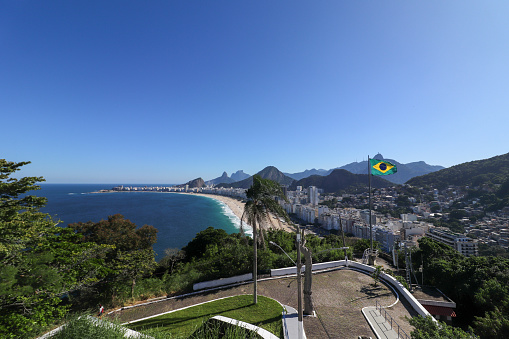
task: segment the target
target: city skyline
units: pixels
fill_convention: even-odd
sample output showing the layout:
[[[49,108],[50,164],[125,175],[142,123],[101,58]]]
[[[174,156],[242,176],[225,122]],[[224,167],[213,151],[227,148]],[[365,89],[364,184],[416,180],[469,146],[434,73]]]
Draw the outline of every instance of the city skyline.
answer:
[[[252,175],[270,165],[290,174],[314,168],[332,169],[379,154],[402,163],[419,161],[447,167],[507,153],[509,116],[508,84],[509,66],[508,24],[509,4],[500,0],[487,3],[464,1],[413,3],[400,2],[384,3],[339,2],[308,3],[303,1],[259,2],[148,2],[121,1],[76,3],[27,1],[2,3],[0,14],[0,42],[4,51],[0,69],[0,108],[4,141],[0,157],[10,161],[32,161],[18,176],[42,176],[50,183],[115,183],[130,184],[157,183],[180,184],[199,177],[208,180],[240,170]]]

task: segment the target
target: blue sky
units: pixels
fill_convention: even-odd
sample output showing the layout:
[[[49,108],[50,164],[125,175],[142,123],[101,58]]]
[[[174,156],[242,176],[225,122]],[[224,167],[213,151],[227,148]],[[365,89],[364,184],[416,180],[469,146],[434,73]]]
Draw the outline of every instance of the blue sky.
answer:
[[[2,139],[0,157],[12,161],[32,161],[20,174],[41,176],[54,183],[182,183],[200,176],[206,180],[241,169],[252,175],[270,164],[291,173],[313,168],[331,169],[378,154],[405,163],[423,160],[429,164],[447,166],[509,153],[509,2],[499,1],[186,1],[0,1],[0,108]]]

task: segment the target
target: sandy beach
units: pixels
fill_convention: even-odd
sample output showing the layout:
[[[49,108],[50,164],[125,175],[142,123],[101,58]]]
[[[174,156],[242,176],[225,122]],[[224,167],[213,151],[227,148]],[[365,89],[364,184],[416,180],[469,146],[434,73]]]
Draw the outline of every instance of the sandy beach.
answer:
[[[197,195],[212,198],[222,202],[226,204],[239,219],[241,220],[244,209],[244,203],[239,200],[230,197],[218,195],[197,193],[190,193]],[[286,223],[281,222],[275,217],[271,216],[272,220],[271,219],[272,223],[268,222],[261,227],[269,229],[271,228],[276,229],[281,229],[288,232],[295,232],[294,228]]]

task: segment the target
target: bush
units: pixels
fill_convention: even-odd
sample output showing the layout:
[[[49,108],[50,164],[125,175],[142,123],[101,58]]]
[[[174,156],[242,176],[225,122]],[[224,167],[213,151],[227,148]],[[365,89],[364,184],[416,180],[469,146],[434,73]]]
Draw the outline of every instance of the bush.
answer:
[[[90,316],[80,316],[82,317],[77,317],[70,320],[62,327],[62,329],[52,336],[51,339],[87,339],[91,338],[112,339],[123,339],[126,331],[126,328],[116,324],[107,321],[99,320]]]

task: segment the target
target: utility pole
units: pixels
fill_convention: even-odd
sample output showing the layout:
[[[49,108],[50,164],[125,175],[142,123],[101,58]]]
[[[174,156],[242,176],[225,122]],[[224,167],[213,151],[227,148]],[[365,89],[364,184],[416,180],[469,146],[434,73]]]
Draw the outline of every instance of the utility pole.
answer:
[[[303,339],[303,318],[302,297],[302,293],[301,270],[302,266],[301,259],[301,237],[300,228],[299,226],[296,239],[297,255],[297,282],[298,304],[298,324],[299,328],[298,330],[299,336],[298,334],[299,339]]]
[[[303,239],[301,247],[301,252],[303,252],[305,257],[305,269],[304,292],[304,309],[303,313],[307,315],[314,315],[314,309],[311,296],[312,292],[312,253],[305,245],[305,239]]]

